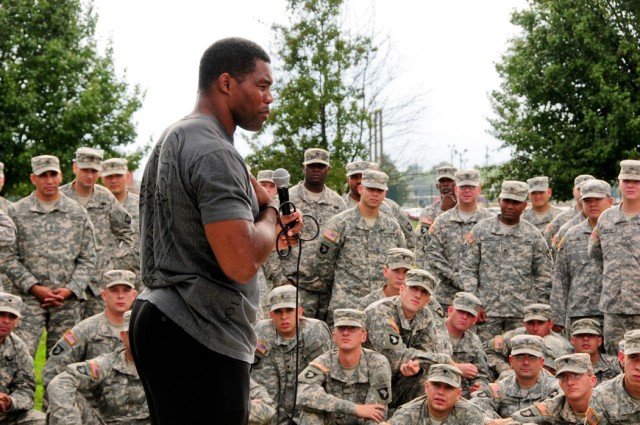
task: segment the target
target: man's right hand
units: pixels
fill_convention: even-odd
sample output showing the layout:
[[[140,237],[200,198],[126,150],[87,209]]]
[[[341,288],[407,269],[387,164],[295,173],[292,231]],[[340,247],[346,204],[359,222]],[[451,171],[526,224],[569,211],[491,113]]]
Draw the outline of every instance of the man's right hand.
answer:
[[[50,288],[43,286],[39,284],[34,284],[29,290],[29,292],[41,301],[41,305],[43,308],[50,307],[61,307],[64,301],[64,297],[56,293]]]
[[[413,376],[419,373],[420,371],[420,364],[418,361],[414,360],[410,360],[404,364],[403,363],[400,367],[400,371],[403,376],[408,377]]]
[[[355,408],[356,412],[356,416],[360,418],[371,419],[376,423],[380,423],[383,419],[384,416],[385,406],[378,404],[363,404],[365,405],[356,404]]]

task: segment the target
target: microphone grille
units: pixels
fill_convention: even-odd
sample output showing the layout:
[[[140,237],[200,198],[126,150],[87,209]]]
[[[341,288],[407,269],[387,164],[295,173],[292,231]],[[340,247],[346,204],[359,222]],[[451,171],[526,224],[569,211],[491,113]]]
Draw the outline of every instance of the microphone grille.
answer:
[[[290,176],[287,170],[283,168],[278,168],[273,172],[273,176],[272,177],[273,181],[278,188],[284,187],[288,187],[289,185],[290,180]]]

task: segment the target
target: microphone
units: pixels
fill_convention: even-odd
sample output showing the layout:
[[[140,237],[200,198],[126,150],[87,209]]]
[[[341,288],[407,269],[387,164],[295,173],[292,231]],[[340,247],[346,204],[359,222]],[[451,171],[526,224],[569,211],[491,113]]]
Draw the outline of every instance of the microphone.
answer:
[[[283,168],[277,168],[273,173],[272,179],[277,188],[277,191],[281,208],[282,215],[287,215],[291,214],[291,209],[289,199],[289,193],[288,189],[290,180],[290,176],[287,170]]]

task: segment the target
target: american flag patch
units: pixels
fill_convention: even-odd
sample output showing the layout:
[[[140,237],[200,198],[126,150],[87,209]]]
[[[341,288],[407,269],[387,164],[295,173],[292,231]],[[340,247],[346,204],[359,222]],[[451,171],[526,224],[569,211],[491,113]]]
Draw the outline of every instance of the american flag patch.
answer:
[[[600,418],[599,417],[591,407],[589,407],[585,414],[587,421],[588,424],[592,425],[596,425],[600,422]]]
[[[471,244],[475,242],[476,240],[475,235],[471,232],[470,232],[466,235],[465,240],[467,244]]]
[[[426,216],[424,217],[423,217],[421,221],[423,225],[424,224],[429,226],[433,223],[433,219],[430,217]]]
[[[495,398],[501,398],[503,397],[500,386],[497,384],[492,383],[490,384],[489,385],[492,393],[494,397]]]
[[[95,362],[91,361],[89,363],[91,370],[91,374],[92,378],[96,379],[100,377],[100,369],[99,365]]]
[[[258,344],[257,342],[256,350],[260,352],[260,353],[264,355],[267,351],[267,347],[265,343],[259,339],[258,340]]]
[[[339,234],[330,229],[327,228],[323,234],[324,237],[329,240],[333,242],[338,238]]]
[[[547,406],[542,403],[536,403],[535,406],[540,412],[542,416],[551,416],[551,412],[549,410]]]
[[[64,335],[64,339],[72,346],[76,343],[78,342],[78,338],[75,336],[71,330],[68,330]]]
[[[494,337],[494,349],[502,349],[503,347],[503,336],[501,335]]]
[[[597,228],[592,232],[591,237],[594,243],[599,243],[600,239],[598,229],[597,231]]]
[[[399,327],[398,326],[393,319],[390,319],[389,322],[392,328],[398,333],[400,333]]]
[[[313,366],[322,371],[325,373],[327,373],[331,370],[329,368],[320,363],[315,362],[311,362],[309,366]]]

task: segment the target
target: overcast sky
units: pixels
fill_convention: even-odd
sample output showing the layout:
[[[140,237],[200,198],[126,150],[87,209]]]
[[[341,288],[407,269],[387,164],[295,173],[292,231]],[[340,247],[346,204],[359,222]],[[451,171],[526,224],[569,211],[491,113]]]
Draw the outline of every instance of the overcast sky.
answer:
[[[526,0],[498,0],[492,1],[460,0],[455,2],[370,0],[350,0],[350,10],[374,15],[376,27],[391,38],[394,47],[393,54],[403,63],[394,83],[402,88],[399,93],[416,90],[424,95],[425,111],[409,134],[398,140],[385,141],[385,150],[402,169],[415,162],[427,169],[440,162],[451,160],[451,145],[462,153],[463,166],[485,165],[487,150],[490,164],[509,158],[509,152],[499,148],[500,142],[487,133],[489,127],[486,118],[492,115],[488,94],[500,85],[494,64],[506,50],[507,40],[519,31],[509,23],[511,11],[526,7]],[[97,32],[100,42],[112,39],[118,72],[131,84],[139,84],[147,92],[142,108],[135,116],[138,132],[138,143],[155,140],[168,125],[191,111],[195,103],[198,61],[203,51],[215,40],[230,36],[246,37],[259,43],[273,56],[270,23],[285,22],[285,4],[283,0],[240,0],[233,2],[183,0],[179,2],[159,0],[93,0],[99,16]],[[236,145],[243,156],[249,153],[249,147],[236,136]],[[460,155],[454,157],[454,165],[460,166]]]

